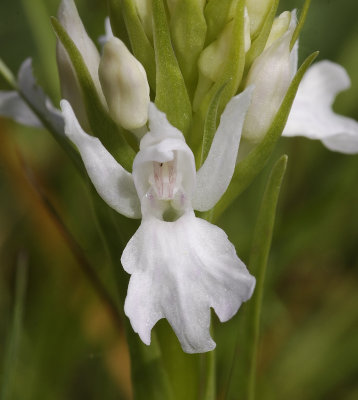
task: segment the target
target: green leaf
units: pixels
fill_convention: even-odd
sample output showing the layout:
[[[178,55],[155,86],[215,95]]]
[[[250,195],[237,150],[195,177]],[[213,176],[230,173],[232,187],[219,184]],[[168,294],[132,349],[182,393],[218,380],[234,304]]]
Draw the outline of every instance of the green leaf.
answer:
[[[65,30],[56,18],[52,18],[52,23],[56,34],[66,50],[68,55],[75,70],[77,78],[83,94],[83,99],[92,133],[99,138],[104,145],[124,168],[131,172],[133,160],[135,155],[134,151],[124,138],[124,131],[120,129],[111,119],[102,104],[94,84],[80,52]]]
[[[292,37],[290,44],[290,49],[292,49],[297,40],[302,29],[304,25],[308,12],[310,6],[311,0],[305,0],[301,14],[297,25]]]
[[[27,22],[29,25],[29,31],[32,36],[41,60],[41,75],[45,78],[47,90],[53,95],[57,95],[58,91],[57,69],[56,62],[56,58],[48,55],[52,54],[55,46],[55,40],[54,36],[49,34],[51,27],[48,17],[49,13],[48,6],[48,1],[44,0],[37,0],[35,8],[32,3],[25,0],[21,0],[22,9],[26,17]]]
[[[315,52],[307,58],[297,72],[291,83],[289,88],[283,101],[267,133],[261,143],[256,146],[245,158],[236,165],[235,171],[229,187],[214,209],[214,222],[220,215],[237,197],[252,181],[263,168],[267,161],[277,141],[281,135],[284,128],[299,85],[304,74],[313,61],[317,56],[319,52]]]
[[[198,0],[182,0],[177,3],[170,21],[170,25],[174,50],[186,84],[187,89],[191,96],[193,95],[198,76],[198,72],[197,63],[201,52],[204,46],[206,34],[206,22],[203,13],[203,8]]]
[[[12,398],[11,394],[12,390],[12,385],[16,384],[14,380],[16,373],[16,369],[19,350],[22,331],[23,317],[24,311],[28,269],[27,258],[25,254],[21,253],[18,257],[15,287],[15,296],[13,318],[5,350],[4,363],[2,371],[0,390],[0,400],[6,400]]]
[[[207,114],[204,125],[204,130],[203,137],[201,154],[199,168],[203,164],[209,152],[215,133],[217,128],[217,124],[218,110],[219,105],[223,91],[227,83],[221,86],[213,98],[210,104],[208,109]]]
[[[249,342],[247,345],[250,363],[248,370],[247,390],[248,396],[248,400],[254,400],[255,396],[255,387],[256,365],[258,349],[261,311],[267,263],[270,250],[275,219],[277,203],[280,190],[287,163],[287,156],[283,155],[276,163],[272,169],[262,200],[254,234],[250,258],[249,267],[250,272],[256,277],[256,286],[254,294],[247,307],[248,323],[247,327]]]
[[[239,315],[239,329],[237,333],[236,346],[232,360],[230,378],[226,392],[225,399],[241,399],[254,400],[249,395],[256,367],[256,360],[261,306],[267,260],[270,248],[275,216],[277,201],[281,185],[287,162],[287,156],[283,155],[275,164],[271,171],[261,203],[254,234],[249,265],[249,270],[256,278],[256,287],[253,296],[247,303],[243,304],[242,309]]]
[[[152,0],[153,13],[154,43],[156,62],[156,94],[155,103],[161,111],[165,112],[170,123],[186,135],[190,129],[192,116],[191,105],[183,77],[173,50],[163,0]]]
[[[120,25],[122,20],[124,20],[132,50],[134,55],[141,63],[145,69],[150,87],[154,90],[156,81],[155,74],[156,74],[155,67],[155,59],[154,50],[144,30],[140,20],[133,0],[108,0],[111,23],[113,24],[114,33],[118,32],[124,28]]]
[[[274,21],[279,2],[279,0],[275,0],[269,12],[266,17],[263,25],[259,32],[258,36],[254,39],[249,50],[246,55],[245,64],[245,74],[248,72],[252,64],[257,57],[261,54],[264,49],[272,27],[273,21]]]

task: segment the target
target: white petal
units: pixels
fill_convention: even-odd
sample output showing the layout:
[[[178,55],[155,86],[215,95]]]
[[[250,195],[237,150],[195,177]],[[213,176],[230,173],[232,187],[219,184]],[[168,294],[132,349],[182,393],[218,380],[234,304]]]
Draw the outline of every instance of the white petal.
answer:
[[[205,211],[211,209],[219,200],[226,190],[230,182],[235,169],[237,154],[241,136],[242,129],[246,114],[249,107],[253,90],[253,87],[249,87],[242,93],[232,98],[226,107],[221,117],[219,126],[214,138],[208,155],[204,163],[197,173],[196,187],[193,199],[193,208],[200,211]]]
[[[178,337],[184,351],[188,353],[198,353],[212,350],[216,346],[209,333],[210,321],[210,308],[212,307],[222,322],[231,318],[238,310],[241,304],[251,297],[255,284],[255,278],[251,276],[236,254],[234,246],[228,241],[227,236],[221,229],[201,219],[196,218],[191,211],[174,222],[165,222],[154,219],[144,219],[140,227],[125,248],[121,259],[123,267],[131,275],[125,306],[125,313],[130,319],[133,328],[146,344],[150,344],[151,330],[159,319],[166,318]]]
[[[87,67],[101,100],[103,105],[106,107],[106,103],[102,91],[98,75],[98,70],[100,59],[99,53],[95,45],[88,35],[79,16],[76,6],[73,0],[62,0],[58,12],[58,17],[60,22],[69,35],[80,52]],[[58,43],[58,63],[61,81],[61,86],[63,86],[66,93],[71,93],[71,91],[78,91],[79,87],[70,87],[73,83],[74,79],[70,74],[75,74],[71,63],[66,51],[63,47],[61,43]],[[74,104],[71,99],[71,98],[67,98]]]
[[[358,154],[358,127],[356,123],[355,132],[350,134],[346,133],[339,134],[322,139],[322,143],[329,149],[332,151],[335,151],[347,154]],[[347,124],[350,124],[356,121],[352,120],[347,118]]]
[[[104,147],[98,138],[88,135],[83,131],[76,118],[70,104],[65,100],[61,100],[61,106],[65,121],[65,133],[69,138],[77,147],[80,153],[88,174],[99,195],[114,209],[125,216],[132,218],[141,218],[140,205],[131,174],[124,169],[112,156]]]
[[[60,135],[64,135],[64,123],[63,118],[59,110],[54,107],[51,101],[37,84],[33,75],[32,64],[32,59],[26,59],[21,66],[18,75],[18,86],[21,93],[41,117],[45,120],[48,125]]]
[[[297,39],[291,51],[290,59],[291,69],[291,79],[293,79],[297,72],[298,68],[298,56],[299,40]]]
[[[142,140],[140,144],[141,148],[156,144],[163,140],[168,138],[179,139],[185,142],[183,134],[176,128],[171,125],[167,118],[165,113],[159,110],[154,103],[149,103],[149,123],[150,133],[145,136]]]
[[[37,117],[20,96],[16,91],[0,91],[0,115],[6,117],[10,118],[22,124],[29,126],[38,127],[42,127],[41,123]]]
[[[302,80],[295,99],[284,131],[282,136],[304,136],[313,139],[321,139],[325,145],[332,150],[339,151],[346,153],[357,153],[358,131],[358,123],[354,120],[334,113],[332,109],[332,105],[337,94],[342,91],[350,87],[350,79],[344,68],[337,64],[327,61],[321,61],[309,68]]]

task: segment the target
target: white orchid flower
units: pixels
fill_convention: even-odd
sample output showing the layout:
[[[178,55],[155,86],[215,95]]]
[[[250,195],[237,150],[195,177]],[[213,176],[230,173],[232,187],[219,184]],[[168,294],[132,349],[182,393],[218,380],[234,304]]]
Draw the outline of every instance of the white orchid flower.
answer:
[[[350,118],[336,114],[332,109],[333,102],[338,93],[350,87],[350,80],[348,75],[344,68],[335,63],[326,60],[317,63],[310,67],[303,78],[297,93],[284,131],[282,136],[304,136],[311,139],[318,139],[322,141],[325,146],[331,150],[349,154],[358,153],[358,122]]]
[[[130,218],[143,218],[140,227],[127,244],[121,259],[124,269],[131,275],[125,305],[125,312],[142,341],[149,345],[151,340],[151,330],[159,319],[166,318],[178,337],[184,351],[189,353],[206,352],[215,348],[215,344],[210,335],[210,308],[213,308],[221,321],[226,321],[234,315],[242,303],[251,297],[255,284],[255,278],[251,276],[243,263],[237,256],[234,247],[221,229],[195,216],[193,209],[203,211],[211,209],[227,189],[234,171],[243,122],[250,102],[251,92],[250,88],[229,102],[223,114],[209,153],[203,166],[196,173],[194,157],[181,132],[169,124],[165,114],[159,111],[152,102],[149,107],[149,130],[140,141],[140,150],[134,160],[132,174],[123,169],[104,147],[98,139],[85,133],[78,122],[70,105],[66,100],[62,100],[61,106],[65,120],[65,132],[79,150],[88,173],[98,193],[112,208]]]

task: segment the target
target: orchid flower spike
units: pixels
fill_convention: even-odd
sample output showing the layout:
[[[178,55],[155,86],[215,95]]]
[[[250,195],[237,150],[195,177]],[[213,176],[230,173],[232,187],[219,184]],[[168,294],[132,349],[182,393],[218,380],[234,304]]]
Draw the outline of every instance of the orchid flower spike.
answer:
[[[211,209],[225,192],[233,175],[243,123],[251,99],[252,89],[248,89],[230,100],[224,112],[207,158],[201,168],[196,173],[194,157],[181,132],[171,125],[164,114],[152,102],[149,107],[149,131],[141,138],[140,149],[134,160],[132,174],[123,169],[101,143],[98,138],[89,135],[83,131],[70,105],[66,100],[62,100],[61,105],[65,122],[65,133],[78,148],[88,173],[99,195],[113,208],[127,217],[142,218],[140,227],[127,244],[121,259],[124,269],[131,275],[125,305],[125,311],[135,332],[139,334],[143,342],[149,345],[151,340],[151,330],[158,320],[166,317],[175,332],[184,351],[188,353],[206,352],[215,348],[215,343],[210,335],[210,308],[213,308],[221,321],[227,321],[237,312],[242,302],[247,301],[253,293],[255,281],[237,255],[234,247],[220,228],[195,216],[194,209],[204,211]]]

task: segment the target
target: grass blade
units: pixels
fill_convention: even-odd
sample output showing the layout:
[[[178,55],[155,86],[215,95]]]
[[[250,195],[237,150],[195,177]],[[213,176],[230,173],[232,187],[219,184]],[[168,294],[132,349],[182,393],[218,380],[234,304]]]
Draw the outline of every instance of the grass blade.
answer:
[[[276,163],[271,172],[263,197],[256,225],[249,264],[251,272],[255,275],[257,280],[256,289],[251,301],[248,305],[248,327],[250,340],[248,345],[249,359],[248,379],[247,381],[248,387],[247,391],[248,395],[248,400],[254,400],[255,396],[255,388],[256,366],[259,338],[261,309],[263,296],[264,284],[269,253],[271,245],[272,236],[275,219],[277,203],[280,190],[287,163],[287,156],[283,155]]]
[[[15,288],[15,297],[13,317],[11,328],[7,342],[1,383],[0,396],[0,400],[6,400],[10,398],[11,394],[12,385],[14,381],[14,377],[16,368],[22,331],[25,297],[26,293],[28,266],[26,253],[21,252],[18,257],[17,264]]]

